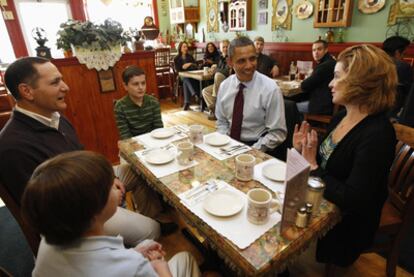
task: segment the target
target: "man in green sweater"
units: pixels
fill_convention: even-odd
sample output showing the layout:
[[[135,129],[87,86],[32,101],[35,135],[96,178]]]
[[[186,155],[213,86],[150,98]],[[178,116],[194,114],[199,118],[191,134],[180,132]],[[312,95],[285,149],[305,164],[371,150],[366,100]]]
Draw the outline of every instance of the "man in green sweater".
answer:
[[[114,109],[115,116],[117,125],[121,139],[125,139],[149,132],[157,128],[162,128],[163,124],[161,118],[160,105],[158,101],[155,97],[146,94],[146,80],[145,73],[142,69],[135,66],[129,66],[122,72],[123,85],[128,94],[116,102]]]

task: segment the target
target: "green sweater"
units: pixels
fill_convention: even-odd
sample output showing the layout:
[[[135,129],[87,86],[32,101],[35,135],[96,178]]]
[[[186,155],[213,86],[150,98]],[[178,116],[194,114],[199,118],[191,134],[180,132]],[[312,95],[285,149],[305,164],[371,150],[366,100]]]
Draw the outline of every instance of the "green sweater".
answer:
[[[114,109],[115,117],[121,139],[125,139],[149,132],[157,128],[162,128],[163,124],[161,118],[160,105],[158,101],[154,96],[144,95],[143,103],[141,107],[135,104],[128,95],[127,95],[116,102]]]

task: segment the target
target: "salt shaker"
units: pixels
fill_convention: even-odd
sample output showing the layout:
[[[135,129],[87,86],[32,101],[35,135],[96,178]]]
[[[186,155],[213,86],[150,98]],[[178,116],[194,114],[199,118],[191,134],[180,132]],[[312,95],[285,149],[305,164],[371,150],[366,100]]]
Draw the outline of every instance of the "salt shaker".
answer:
[[[307,203],[311,203],[313,206],[313,214],[318,214],[319,212],[320,203],[321,203],[325,186],[324,182],[320,178],[316,177],[310,177],[308,181],[306,200]]]
[[[308,217],[306,211],[306,207],[301,207],[297,212],[295,225],[300,228],[304,228],[307,227],[308,221]]]

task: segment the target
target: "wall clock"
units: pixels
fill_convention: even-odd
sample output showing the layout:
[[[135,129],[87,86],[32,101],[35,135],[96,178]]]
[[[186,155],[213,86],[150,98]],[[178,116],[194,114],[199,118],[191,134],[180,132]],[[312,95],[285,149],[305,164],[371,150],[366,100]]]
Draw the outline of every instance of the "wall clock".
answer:
[[[207,32],[218,32],[218,5],[217,0],[207,0]]]

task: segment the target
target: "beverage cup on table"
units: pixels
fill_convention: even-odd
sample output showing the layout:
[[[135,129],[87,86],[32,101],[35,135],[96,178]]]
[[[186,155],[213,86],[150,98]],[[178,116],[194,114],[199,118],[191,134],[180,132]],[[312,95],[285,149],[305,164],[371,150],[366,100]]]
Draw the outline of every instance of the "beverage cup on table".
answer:
[[[205,67],[207,66],[203,67],[203,73],[204,75],[208,75],[209,73],[209,67]]]
[[[180,165],[187,165],[191,163],[193,159],[194,146],[193,145],[191,142],[181,142],[177,144],[177,160]]]
[[[244,181],[248,181],[252,180],[254,172],[254,168],[256,160],[256,159],[253,155],[249,154],[241,154],[237,156],[236,156],[235,160],[236,178],[239,180]]]
[[[256,188],[248,191],[247,196],[248,199],[247,216],[248,221],[254,224],[258,224],[258,225],[267,223],[269,219],[270,215],[278,210],[278,204],[277,200],[273,199],[271,193],[265,189],[260,188]]]
[[[204,127],[200,125],[191,125],[189,128],[189,137],[190,141],[194,144],[198,144],[203,142],[203,137]]]

